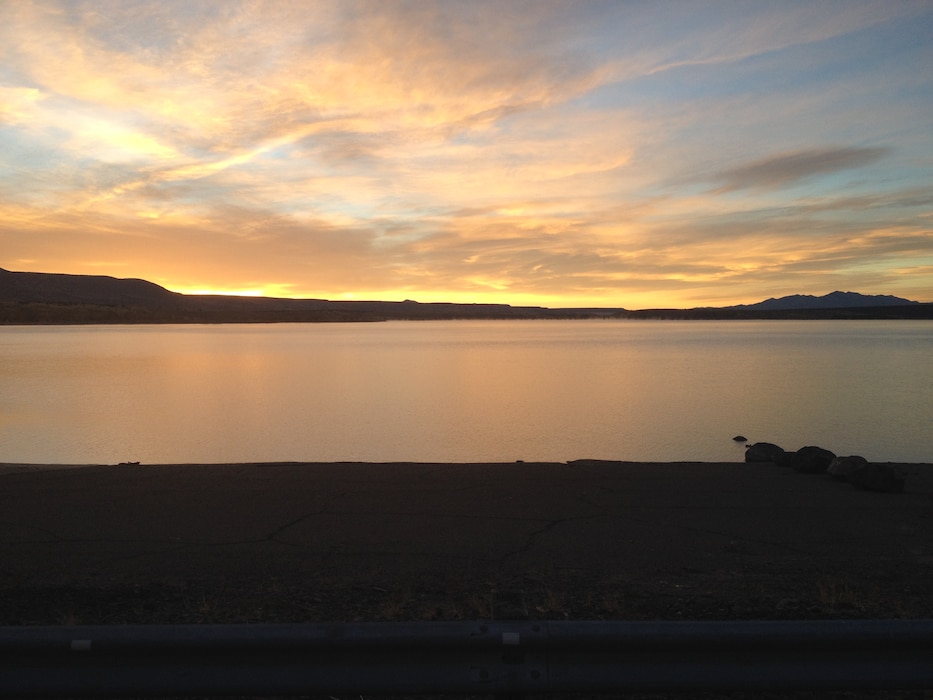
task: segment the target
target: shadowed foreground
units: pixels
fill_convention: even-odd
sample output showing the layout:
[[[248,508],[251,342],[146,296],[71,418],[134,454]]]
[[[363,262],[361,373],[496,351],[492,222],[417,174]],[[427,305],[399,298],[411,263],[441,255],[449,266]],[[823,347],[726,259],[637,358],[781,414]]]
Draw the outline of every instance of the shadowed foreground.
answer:
[[[581,461],[567,464],[364,464],[360,463],[46,467],[0,464],[0,624],[60,624],[475,619],[790,619],[844,617],[933,617],[928,585],[933,561],[933,466],[899,465],[908,480],[905,494],[861,492],[823,476],[802,475],[770,465],[685,463],[657,464]]]

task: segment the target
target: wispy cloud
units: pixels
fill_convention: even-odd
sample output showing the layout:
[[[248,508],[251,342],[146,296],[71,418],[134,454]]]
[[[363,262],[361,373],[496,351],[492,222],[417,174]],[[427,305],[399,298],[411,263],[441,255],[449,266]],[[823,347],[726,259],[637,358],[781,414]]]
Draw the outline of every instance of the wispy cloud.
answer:
[[[778,188],[795,184],[800,181],[814,176],[830,174],[867,166],[881,159],[889,153],[891,149],[884,147],[826,147],[790,153],[779,154],[729,169],[716,174],[712,180],[723,183],[718,191],[723,192],[754,188]]]
[[[931,256],[928,184],[933,173],[931,53],[927,29],[933,29],[930,4],[855,2],[762,6],[621,3],[380,1],[111,3],[51,1],[0,4],[0,249],[8,267],[79,272],[112,260],[115,274],[147,277],[171,287],[287,290],[294,295],[514,301],[545,304],[677,305],[815,290],[834,275],[874,280],[878,291],[933,299],[922,274],[897,275]]]

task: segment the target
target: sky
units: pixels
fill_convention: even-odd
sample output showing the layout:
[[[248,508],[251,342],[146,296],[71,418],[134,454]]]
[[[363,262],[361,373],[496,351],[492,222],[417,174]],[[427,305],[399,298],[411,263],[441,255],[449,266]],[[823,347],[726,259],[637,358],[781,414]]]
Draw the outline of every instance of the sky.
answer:
[[[3,269],[143,278],[184,293],[229,293],[306,298],[441,301],[636,308],[723,306],[798,293],[819,295],[841,290],[933,301],[933,1],[640,2],[475,0],[125,1],[0,0],[0,265]]]

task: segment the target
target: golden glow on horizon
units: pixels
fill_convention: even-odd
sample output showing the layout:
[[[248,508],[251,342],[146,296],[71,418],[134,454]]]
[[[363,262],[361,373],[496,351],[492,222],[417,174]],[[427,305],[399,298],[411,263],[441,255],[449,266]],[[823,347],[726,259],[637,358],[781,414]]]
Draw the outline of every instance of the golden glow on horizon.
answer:
[[[652,308],[680,308],[680,297],[649,293],[630,297],[633,302],[623,305],[610,302],[611,295],[586,297],[578,296],[558,297],[542,295],[513,293],[506,289],[496,289],[495,285],[488,282],[477,283],[477,288],[469,292],[426,292],[415,290],[377,290],[371,293],[342,292],[334,294],[318,290],[298,291],[290,285],[269,284],[250,289],[236,289],[228,286],[200,287],[175,285],[163,281],[158,284],[172,291],[188,295],[209,295],[303,299],[324,299],[334,301],[399,301],[410,300],[422,303],[494,304],[556,308],[626,308],[630,310]],[[722,306],[760,301],[762,299],[726,298],[713,305]],[[698,306],[702,304],[694,303],[689,306]]]
[[[190,295],[206,295],[229,296],[257,297],[272,296],[277,296],[273,294],[269,294],[263,289],[240,290],[222,289],[186,288],[179,288],[170,288],[170,290],[181,294]]]
[[[209,295],[255,297],[300,298],[314,298],[293,294],[290,285],[267,284],[260,287],[243,289],[232,286],[204,287],[177,285],[162,282],[160,285],[171,291],[187,295]]]

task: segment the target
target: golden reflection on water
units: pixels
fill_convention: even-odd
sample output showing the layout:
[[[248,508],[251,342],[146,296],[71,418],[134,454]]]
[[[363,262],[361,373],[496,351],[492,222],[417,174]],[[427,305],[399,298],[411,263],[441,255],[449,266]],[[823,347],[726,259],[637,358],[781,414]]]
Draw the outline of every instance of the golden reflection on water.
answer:
[[[0,331],[0,462],[206,462],[295,460],[438,461],[616,459],[645,460],[741,460],[742,451],[730,438],[737,433],[795,448],[807,443],[881,460],[931,461],[933,409],[929,400],[933,370],[933,326],[924,322],[759,322],[459,321],[364,324],[6,328]]]

